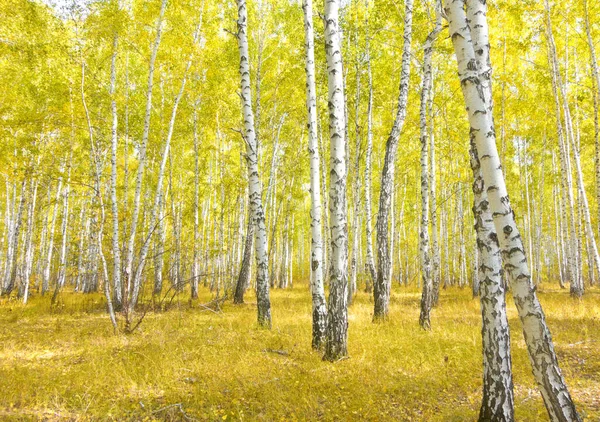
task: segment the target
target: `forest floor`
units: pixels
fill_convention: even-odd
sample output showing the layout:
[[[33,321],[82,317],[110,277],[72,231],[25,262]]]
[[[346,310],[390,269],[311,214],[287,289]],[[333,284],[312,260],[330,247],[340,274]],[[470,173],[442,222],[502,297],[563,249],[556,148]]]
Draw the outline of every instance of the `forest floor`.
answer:
[[[0,302],[0,420],[373,420],[476,421],[481,398],[482,372],[479,303],[466,288],[443,290],[439,307],[433,312],[431,333],[422,331],[418,325],[420,292],[394,286],[389,323],[372,324],[372,301],[367,293],[359,293],[349,312],[349,358],[333,364],[321,361],[321,354],[311,351],[311,304],[306,285],[296,285],[293,289],[272,291],[273,330],[258,329],[253,294],[247,294],[247,305],[235,306],[227,302],[217,314],[198,305],[211,301],[207,290],[196,304],[176,300],[166,312],[148,312],[137,333],[114,335],[104,308],[103,296],[65,293],[58,307],[50,308],[50,297],[34,297],[26,307],[16,301]],[[600,289],[590,290],[580,302],[569,297],[569,293],[545,286],[539,289],[564,376],[581,414],[589,421],[600,421]],[[535,385],[512,298],[508,304],[511,332],[517,421],[542,421],[548,418]]]

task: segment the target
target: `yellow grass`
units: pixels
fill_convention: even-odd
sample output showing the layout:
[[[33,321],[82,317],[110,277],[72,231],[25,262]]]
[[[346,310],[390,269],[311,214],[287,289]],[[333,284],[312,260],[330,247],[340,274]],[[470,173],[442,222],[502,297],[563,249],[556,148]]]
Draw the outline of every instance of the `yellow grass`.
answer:
[[[433,312],[433,330],[425,333],[417,327],[419,291],[394,288],[390,322],[382,325],[371,324],[372,303],[368,294],[360,293],[350,311],[349,342],[350,358],[333,364],[322,361],[319,353],[310,351],[310,297],[304,284],[293,289],[272,291],[273,331],[258,329],[254,304],[238,306],[227,303],[219,315],[193,304],[192,309],[184,298],[165,312],[148,313],[139,331],[132,335],[113,335],[100,295],[88,296],[64,293],[60,307],[51,309],[48,298],[35,297],[26,307],[15,301],[0,303],[0,420],[185,420],[184,416],[201,420],[386,420],[463,421],[476,420],[481,396],[481,350],[479,304],[467,290],[443,290],[439,308]],[[571,299],[567,292],[547,288],[540,294],[564,374],[579,410],[588,421],[600,421],[600,292],[592,289],[581,302]],[[517,421],[548,420],[532,376],[514,305],[509,298]],[[204,290],[199,303],[209,302],[210,294]],[[247,303],[255,299],[248,293]]]

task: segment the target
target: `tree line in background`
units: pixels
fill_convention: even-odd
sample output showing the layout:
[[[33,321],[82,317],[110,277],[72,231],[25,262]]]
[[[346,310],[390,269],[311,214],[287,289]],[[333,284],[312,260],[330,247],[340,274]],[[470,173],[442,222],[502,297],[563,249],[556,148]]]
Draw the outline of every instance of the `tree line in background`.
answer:
[[[259,325],[271,327],[269,288],[286,288],[309,279],[313,305],[313,348],[324,350],[326,360],[335,361],[347,356],[347,310],[359,288],[373,294],[374,321],[386,321],[392,285],[422,288],[420,325],[427,330],[442,288],[469,286],[480,299],[483,319],[484,391],[480,420],[514,419],[509,333],[504,295],[510,288],[519,313],[533,369],[551,420],[579,420],[562,375],[534,286],[557,282],[578,299],[600,274],[600,258],[596,241],[600,228],[599,74],[595,51],[600,6],[580,0],[559,3],[501,0],[489,5],[483,0],[412,1],[326,0],[313,5],[311,0],[148,2],[129,0],[73,3],[52,7],[36,1],[6,0],[0,7],[7,23],[0,30],[0,78],[5,88],[0,106],[2,137],[0,148],[5,190],[0,206],[0,271],[2,296],[14,295],[26,303],[31,294],[48,294],[54,304],[63,289],[104,293],[114,329],[135,330],[139,305],[165,294],[185,294],[196,300],[201,286],[211,289],[217,302],[230,298],[241,304],[248,287],[256,288]]]

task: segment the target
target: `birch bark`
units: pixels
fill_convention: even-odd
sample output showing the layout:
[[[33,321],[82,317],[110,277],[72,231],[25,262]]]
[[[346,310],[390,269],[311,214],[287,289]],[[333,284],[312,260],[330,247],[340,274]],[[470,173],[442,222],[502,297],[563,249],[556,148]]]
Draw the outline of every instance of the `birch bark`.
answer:
[[[118,35],[115,31],[113,38],[113,50],[111,58],[111,72],[109,94],[111,98],[111,113],[112,117],[111,132],[111,169],[110,192],[112,219],[112,244],[113,266],[113,304],[117,310],[121,310],[122,302],[121,263],[120,234],[119,227],[119,218],[117,192],[117,161],[118,139],[118,120],[115,89],[116,91],[116,62],[118,50]]]
[[[429,217],[430,213],[429,204],[430,195],[429,188],[430,177],[429,172],[430,168],[428,163],[429,155],[428,148],[430,144],[427,115],[430,92],[432,87],[432,66],[433,46],[442,28],[441,23],[441,4],[436,1],[436,19],[434,28],[427,37],[423,47],[424,55],[422,70],[422,84],[420,98],[420,129],[421,151],[420,163],[421,167],[421,215],[420,238],[420,252],[422,283],[421,307],[419,321],[421,328],[427,330],[431,328],[430,319],[430,313],[433,302],[433,282],[429,244]]]
[[[330,149],[330,177],[329,198],[331,245],[331,251],[330,262],[331,266],[330,289],[324,360],[335,361],[347,355],[347,330],[348,326],[347,303],[348,275],[347,271],[348,257],[348,236],[346,195],[347,181],[345,123],[345,100],[339,19],[340,0],[326,0],[324,20],[325,26],[325,43],[327,63]]]
[[[325,335],[327,320],[327,307],[323,279],[323,254],[321,193],[320,172],[321,164],[318,144],[317,123],[316,87],[315,76],[314,37],[312,0],[303,0],[302,6],[304,14],[305,44],[306,98],[306,103],[308,115],[308,147],[310,159],[311,226],[311,284],[312,306],[312,349],[321,349],[325,343]]]
[[[373,251],[372,226],[372,210],[371,199],[372,189],[371,185],[372,163],[373,139],[373,124],[372,120],[373,100],[373,88],[372,73],[370,53],[370,43],[369,24],[368,19],[369,13],[368,9],[369,1],[365,0],[365,58],[367,65],[368,87],[367,129],[367,141],[365,161],[365,209],[366,231],[366,264],[368,275],[366,287],[366,292],[371,293],[373,285],[376,279],[376,272]]]
[[[386,143],[386,152],[381,177],[381,184],[379,202],[379,208],[376,225],[377,231],[377,254],[378,258],[376,279],[374,285],[374,321],[387,319],[388,313],[391,284],[390,274],[391,260],[388,237],[389,216],[392,190],[394,185],[395,163],[399,138],[402,131],[406,116],[411,63],[411,46],[412,32],[413,0],[405,0],[404,30],[404,41],[402,57],[400,84],[400,91],[398,101],[397,111],[392,129]]]
[[[149,66],[143,132],[139,152],[139,162],[135,180],[135,187],[132,212],[131,222],[127,246],[126,259],[124,270],[125,280],[121,281],[126,284],[124,288],[128,298],[123,298],[123,305],[132,308],[131,302],[134,264],[135,242],[137,234],[143,180],[146,161],[146,153],[150,127],[150,123],[152,111],[152,98],[155,64],[159,46],[161,41],[163,26],[163,20],[167,4],[167,0],[162,0],[156,27],[156,35],[153,44],[150,57]]]
[[[240,60],[239,72],[240,76],[240,84],[243,112],[244,130],[243,137],[246,144],[246,157],[248,168],[249,190],[249,199],[256,231],[255,246],[257,269],[257,297],[258,325],[271,329],[271,309],[269,293],[269,276],[267,234],[262,199],[262,188],[259,175],[257,145],[254,123],[254,115],[252,107],[247,27],[248,17],[246,0],[237,0],[238,12],[237,31],[237,37]]]
[[[513,295],[523,327],[523,331],[534,373],[551,420],[556,421],[580,421],[580,420],[561,373],[543,311],[535,293],[523,245],[510,204],[495,142],[494,124],[492,117],[492,104],[486,93],[486,84],[490,83],[491,66],[489,62],[482,62],[477,58],[486,52],[488,48],[475,50],[464,9],[464,0],[446,0],[445,9],[449,21],[450,33],[456,54],[461,85],[477,154],[480,161],[485,190],[488,196],[489,207],[494,223],[505,269],[509,272]],[[484,13],[473,26],[482,25],[481,31],[487,31],[487,21]]]

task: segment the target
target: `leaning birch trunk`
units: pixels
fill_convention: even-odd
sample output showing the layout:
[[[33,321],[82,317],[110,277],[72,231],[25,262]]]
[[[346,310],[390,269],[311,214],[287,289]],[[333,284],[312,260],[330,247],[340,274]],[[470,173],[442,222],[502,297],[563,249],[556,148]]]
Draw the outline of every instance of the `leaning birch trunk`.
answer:
[[[347,270],[348,258],[348,238],[346,192],[347,180],[345,126],[345,114],[344,110],[345,98],[344,90],[339,20],[340,0],[327,0],[325,4],[325,39],[328,81],[330,149],[330,180],[329,197],[331,245],[331,268],[330,289],[324,360],[335,361],[347,355],[347,330],[348,326],[347,311],[347,300],[348,278]]]
[[[429,155],[428,148],[430,143],[428,129],[427,112],[429,97],[432,86],[432,65],[433,45],[441,30],[441,6],[436,1],[436,20],[434,28],[427,38],[423,47],[424,55],[422,70],[423,75],[420,99],[420,129],[421,151],[420,163],[421,167],[421,216],[420,239],[420,254],[422,281],[422,295],[421,299],[419,323],[422,328],[427,330],[431,328],[430,317],[431,308],[433,304],[433,283],[430,252],[429,247],[429,201],[430,197],[429,186],[429,165],[428,161]]]
[[[256,230],[255,239],[255,249],[257,268],[257,279],[256,283],[257,297],[258,324],[267,328],[271,327],[271,309],[269,294],[269,276],[267,235],[264,212],[262,202],[262,188],[259,176],[257,146],[254,124],[254,116],[252,108],[248,43],[247,34],[247,25],[248,17],[247,13],[246,0],[237,0],[238,9],[237,34],[238,47],[240,58],[240,64],[239,69],[241,94],[243,110],[244,130],[243,137],[246,144],[246,157],[248,168],[249,199],[253,222]]]
[[[181,82],[180,88],[174,100],[170,118],[169,124],[158,175],[157,185],[151,212],[149,231],[147,238],[143,242],[140,252],[139,261],[133,279],[131,294],[130,300],[128,304],[129,308],[128,312],[132,312],[138,300],[141,287],[142,277],[149,248],[152,234],[157,224],[158,216],[158,211],[161,207],[163,184],[166,165],[170,155],[170,149],[179,103],[184,93],[188,74],[192,63],[193,53],[190,53],[186,64]],[[193,43],[196,44],[199,38],[202,19],[202,13],[200,19],[193,36]]]
[[[318,144],[316,94],[313,21],[312,0],[303,0],[303,4],[305,36],[305,67],[307,79],[306,86],[306,100],[308,115],[308,147],[310,159],[310,183],[311,205],[311,284],[312,306],[312,349],[320,349],[324,346],[326,337],[327,309],[323,278],[323,252],[321,198],[320,170],[321,166]]]
[[[122,303],[121,264],[120,234],[119,229],[119,220],[117,190],[117,159],[118,139],[117,135],[118,125],[118,121],[116,99],[115,91],[116,87],[116,62],[118,46],[118,34],[115,32],[113,40],[113,50],[111,60],[111,73],[109,94],[111,98],[111,112],[112,116],[111,135],[111,167],[110,192],[112,219],[112,243],[113,265],[113,304],[117,310],[120,310]]]
[[[376,239],[378,260],[377,265],[377,274],[374,286],[374,321],[387,319],[388,313],[391,284],[390,273],[391,261],[388,238],[390,205],[395,173],[395,162],[399,138],[402,131],[406,116],[411,63],[412,18],[413,0],[406,0],[405,5],[404,30],[404,43],[402,57],[399,98],[397,112],[391,132],[387,140],[385,156],[381,177],[381,184],[379,202],[379,210],[376,223],[377,233]]]
[[[149,134],[152,105],[153,79],[156,58],[161,40],[165,10],[167,5],[167,0],[162,0],[159,16],[156,27],[156,36],[152,48],[149,65],[144,122],[142,137],[140,144],[139,155],[139,163],[136,175],[132,214],[126,253],[126,260],[124,270],[125,279],[121,282],[125,284],[124,289],[127,297],[123,297],[123,305],[132,308],[130,302],[130,297],[132,293],[134,254],[134,249],[138,226],[143,179],[146,162],[146,153]]]
[[[475,223],[477,258],[480,263],[477,268],[477,281],[481,306],[482,324],[483,376],[483,394],[479,417],[479,421],[514,421],[514,399],[511,362],[510,335],[505,301],[506,289],[502,277],[502,259],[491,211],[488,206],[489,200],[481,169],[481,164],[475,141],[475,133],[470,132],[470,154],[473,179],[472,191],[474,196],[473,211]],[[489,37],[485,19],[487,11],[486,5],[478,0],[467,0],[467,19],[472,24],[473,48],[479,52],[478,58],[481,69],[488,70],[487,65],[490,61],[489,54]],[[483,76],[482,85],[488,112],[492,115],[492,97],[491,80]]]
[[[472,187],[474,196],[473,210],[477,240],[476,248],[478,253],[477,278],[481,306],[482,324],[483,380],[483,395],[479,417],[479,421],[514,421],[514,399],[511,364],[510,341],[510,334],[506,310],[505,289],[502,277],[502,260],[496,234],[492,215],[488,207],[488,196],[482,176],[480,163],[473,136],[471,136],[471,164],[474,180]]]
[[[366,236],[366,264],[368,275],[367,282],[365,290],[370,294],[376,279],[376,272],[373,252],[371,195],[372,191],[371,184],[371,172],[373,141],[373,124],[372,120],[373,100],[373,86],[370,53],[370,41],[368,17],[368,9],[369,1],[365,0],[366,15],[365,24],[365,59],[367,64],[368,84],[368,98],[367,121],[367,142],[365,162],[365,204]]]
[[[491,99],[485,97],[485,84],[489,82],[491,67],[489,60],[484,63],[479,62],[475,54],[465,14],[463,0],[446,0],[445,9],[448,18],[451,37],[458,62],[458,73],[478,156],[480,161],[485,190],[488,196],[489,208],[492,215],[505,268],[509,272],[513,295],[523,327],[524,335],[534,373],[551,420],[556,421],[581,421],[562,376],[544,314],[535,292],[522,242],[508,196],[496,146],[495,139]],[[479,14],[473,26],[482,25],[487,33],[487,23],[485,14]],[[478,55],[487,54],[486,49],[477,49]]]

